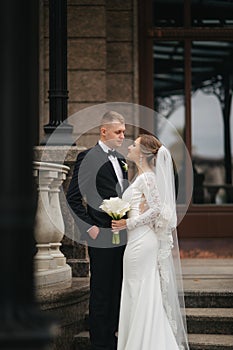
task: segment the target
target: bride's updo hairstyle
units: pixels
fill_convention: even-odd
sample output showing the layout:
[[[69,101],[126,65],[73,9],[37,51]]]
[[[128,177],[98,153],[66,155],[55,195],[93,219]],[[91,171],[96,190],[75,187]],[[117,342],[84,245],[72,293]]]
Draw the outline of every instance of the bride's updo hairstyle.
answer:
[[[148,164],[151,164],[151,161],[155,160],[156,155],[159,149],[162,145],[162,144],[155,136],[148,134],[141,134],[140,136],[139,134],[141,149],[141,153],[146,157]]]

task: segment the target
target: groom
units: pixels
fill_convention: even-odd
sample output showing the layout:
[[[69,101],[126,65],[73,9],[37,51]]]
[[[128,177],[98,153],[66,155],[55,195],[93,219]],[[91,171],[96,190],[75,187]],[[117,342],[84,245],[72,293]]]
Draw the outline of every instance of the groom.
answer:
[[[119,314],[121,285],[122,281],[122,274],[123,256],[126,240],[126,232],[121,230],[120,235],[121,245],[112,245],[111,218],[106,213],[102,212],[99,208],[103,200],[112,197],[121,197],[128,183],[124,157],[119,153],[114,150],[121,146],[124,139],[125,123],[123,116],[115,111],[109,111],[104,114],[101,121],[100,132],[100,138],[96,146],[79,154],[76,163],[72,179],[67,194],[67,200],[75,215],[75,220],[81,233],[81,239],[87,241],[90,264],[90,275],[89,326],[90,334],[91,350],[115,350],[117,347],[117,340],[115,335],[117,331]]]

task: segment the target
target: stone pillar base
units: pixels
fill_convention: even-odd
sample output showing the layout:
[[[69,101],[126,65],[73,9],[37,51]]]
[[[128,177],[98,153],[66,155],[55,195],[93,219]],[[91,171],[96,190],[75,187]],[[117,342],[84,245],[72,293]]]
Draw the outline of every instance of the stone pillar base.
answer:
[[[61,287],[66,288],[71,287],[72,281],[71,277],[72,279],[71,267],[67,264],[64,266],[56,269],[44,271],[40,271],[35,273],[35,281],[36,287],[40,288]]]

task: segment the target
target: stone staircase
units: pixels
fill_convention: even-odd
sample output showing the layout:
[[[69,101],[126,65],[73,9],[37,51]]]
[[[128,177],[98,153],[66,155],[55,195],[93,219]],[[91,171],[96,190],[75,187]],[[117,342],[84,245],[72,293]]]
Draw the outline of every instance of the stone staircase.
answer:
[[[233,259],[183,259],[182,266],[184,281],[185,298],[187,318],[187,325],[189,337],[190,350],[226,350],[233,349],[233,263]]]
[[[184,281],[185,298],[188,334],[189,338],[190,350],[233,350],[233,263],[233,259],[182,259],[182,266]],[[88,330],[88,314],[86,312],[84,326],[82,331],[74,337],[74,350],[90,350],[90,344]]]
[[[233,349],[233,293],[225,293],[217,292],[213,293],[207,292],[194,292],[190,293],[186,293],[185,299],[186,301],[187,326],[188,330],[190,350],[228,350]]]
[[[74,350],[89,350],[91,349],[89,337],[88,326],[88,320],[89,314],[87,311],[85,315],[84,324],[85,326],[83,331],[76,335],[75,334],[74,341]]]
[[[233,349],[233,293],[217,292],[205,292],[194,291],[190,292],[187,292],[185,296],[187,319],[187,323],[189,338],[190,350],[228,350]],[[85,314],[85,328],[82,332],[75,336],[74,343],[74,350],[89,350],[90,346],[88,330],[88,313]]]

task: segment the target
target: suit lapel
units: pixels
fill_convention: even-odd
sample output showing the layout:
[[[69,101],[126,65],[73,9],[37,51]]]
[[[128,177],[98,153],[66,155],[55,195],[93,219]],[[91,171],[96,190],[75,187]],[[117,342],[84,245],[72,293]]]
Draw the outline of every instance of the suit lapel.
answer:
[[[127,172],[124,168],[124,164],[126,164],[125,159],[120,156],[118,157],[117,158],[119,163],[122,171],[123,177],[123,179],[127,179]]]
[[[102,163],[105,168],[105,170],[109,172],[115,179],[116,183],[118,181],[117,178],[116,174],[111,161],[109,160],[108,155],[107,153],[103,151],[103,150],[98,143],[97,143],[95,147],[97,154],[97,158],[98,156],[101,163]]]
[[[99,159],[100,161],[103,165],[106,171],[110,173],[108,174],[113,177],[116,183],[118,183],[118,179],[111,161],[109,160],[108,155],[106,152],[104,152],[100,145],[99,146],[98,142],[94,148],[97,154],[96,155]],[[120,153],[117,152],[117,158],[121,168],[123,176],[123,179],[127,181],[123,181],[123,189],[122,194],[127,187],[128,187],[128,180],[127,171],[125,171],[124,166],[125,160]]]

